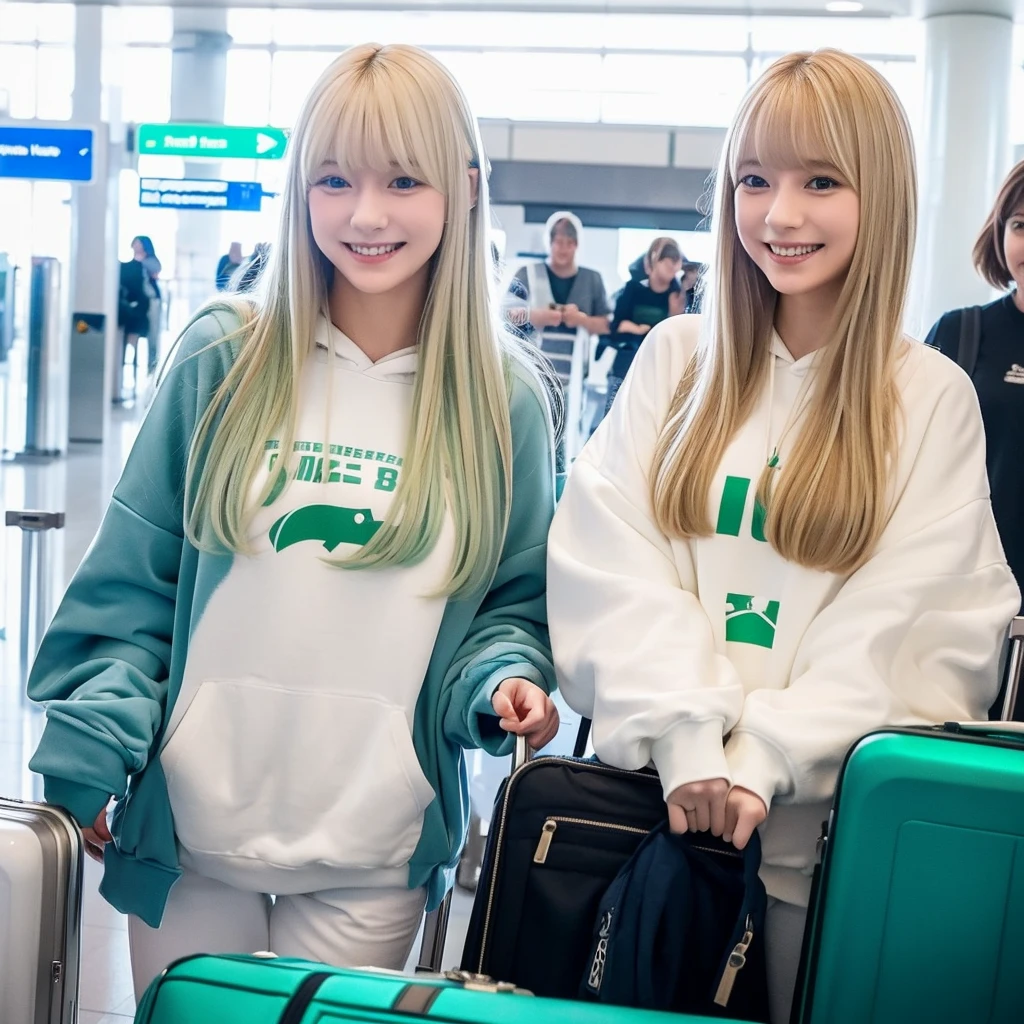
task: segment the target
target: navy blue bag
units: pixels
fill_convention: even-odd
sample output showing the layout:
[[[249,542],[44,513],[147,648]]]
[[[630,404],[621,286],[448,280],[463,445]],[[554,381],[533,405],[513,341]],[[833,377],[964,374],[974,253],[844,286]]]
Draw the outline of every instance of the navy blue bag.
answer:
[[[759,876],[760,840],[756,830],[743,852],[707,833],[673,834],[666,823],[650,832],[606,891],[596,918],[591,955],[580,988],[580,998],[631,1007],[759,1022],[769,1021],[764,935],[767,897]]]

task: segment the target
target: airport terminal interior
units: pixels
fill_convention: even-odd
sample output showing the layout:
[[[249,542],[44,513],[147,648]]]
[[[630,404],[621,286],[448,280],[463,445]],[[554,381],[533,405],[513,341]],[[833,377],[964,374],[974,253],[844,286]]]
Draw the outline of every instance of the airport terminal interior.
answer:
[[[836,46],[864,58],[888,80],[905,108],[914,134],[920,189],[918,234],[905,329],[920,340],[944,310],[989,302],[998,295],[971,267],[971,246],[1005,175],[1024,155],[1024,0],[501,0],[283,0],[162,4],[146,0],[66,3],[0,1],[0,480],[6,524],[0,544],[0,796],[41,800],[41,781],[27,768],[44,716],[25,696],[26,675],[41,634],[87,549],[151,402],[163,362],[193,313],[219,292],[249,289],[277,233],[290,132],[304,97],[323,68],[346,47],[364,42],[413,43],[432,52],[459,80],[476,114],[487,159],[502,295],[514,306],[510,282],[520,267],[547,259],[551,215],[568,210],[579,220],[577,264],[597,271],[611,305],[654,239],[674,240],[685,293],[713,259],[705,197],[730,120],[746,89],[777,58],[792,51]],[[135,1011],[125,920],[96,894],[100,868],[87,860],[80,1019],[83,1024],[126,1024]],[[616,350],[590,335],[563,359],[567,395],[566,453],[570,463],[605,411]],[[485,821],[504,764],[477,754],[469,760],[475,813]],[[456,892],[445,966],[456,962],[472,899],[472,865]],[[557,741],[572,749],[569,715]]]

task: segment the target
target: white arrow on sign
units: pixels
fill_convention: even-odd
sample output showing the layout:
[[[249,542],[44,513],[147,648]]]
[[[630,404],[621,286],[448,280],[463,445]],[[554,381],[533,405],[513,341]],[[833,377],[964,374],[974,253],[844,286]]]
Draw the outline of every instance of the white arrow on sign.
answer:
[[[258,132],[256,138],[256,146],[258,154],[262,154],[276,147],[279,144],[277,140],[263,133]]]
[[[89,153],[89,149],[87,148],[81,148],[79,151],[79,155],[83,157],[84,157]]]

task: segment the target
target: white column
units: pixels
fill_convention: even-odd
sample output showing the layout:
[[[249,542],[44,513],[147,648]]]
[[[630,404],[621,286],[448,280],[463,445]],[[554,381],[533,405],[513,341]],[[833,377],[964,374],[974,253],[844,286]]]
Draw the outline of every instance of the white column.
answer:
[[[122,157],[120,144],[111,150],[108,126],[102,122],[101,60],[103,51],[103,6],[80,6],[75,12],[74,86],[72,101],[72,125],[94,128],[93,184],[72,186],[70,266],[66,272],[71,313],[103,314],[106,319],[106,354],[103,381],[101,436],[90,436],[91,440],[101,440],[106,436],[113,374],[106,371],[120,355],[117,326],[117,296],[119,276],[117,236],[118,224],[118,175]]]
[[[175,122],[222,124],[225,104],[227,52],[232,41],[226,32],[227,14],[224,9],[176,8],[174,12],[174,28],[172,70],[171,119]],[[183,292],[189,315],[214,294],[216,267],[219,258],[221,213],[209,211],[183,210],[178,213],[179,224],[175,265],[179,292]],[[222,164],[210,161],[186,161],[184,167],[185,178],[221,178]]]
[[[994,13],[937,13],[924,19],[925,51],[925,109],[919,146],[920,214],[913,297],[907,325],[920,337],[944,311],[962,306],[990,301],[993,290],[977,276],[972,265],[971,250],[1003,179],[1012,164],[1010,141],[1010,111],[1013,59],[1013,22],[998,0],[976,5],[990,8]]]

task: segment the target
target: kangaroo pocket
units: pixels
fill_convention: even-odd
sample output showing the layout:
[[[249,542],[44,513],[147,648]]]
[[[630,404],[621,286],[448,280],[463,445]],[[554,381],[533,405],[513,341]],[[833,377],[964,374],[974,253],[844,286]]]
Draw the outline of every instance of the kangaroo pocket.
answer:
[[[178,840],[187,850],[217,856],[249,858],[277,867],[296,868],[313,865],[364,869],[397,868],[408,862],[419,840],[425,810],[435,795],[421,771],[403,711],[395,705],[376,699],[343,694],[287,690],[252,679],[206,681],[202,684],[161,755]]]

